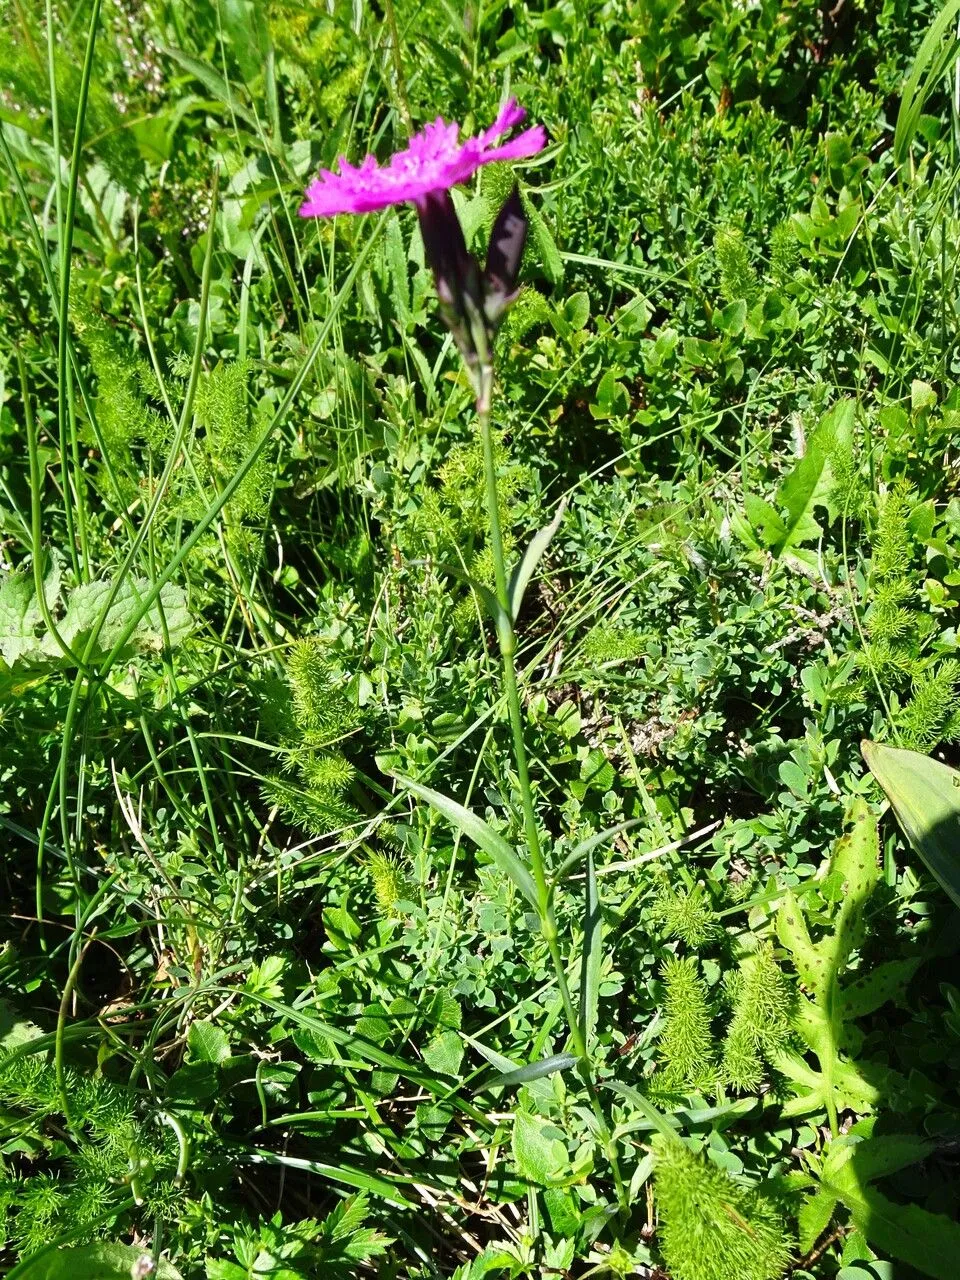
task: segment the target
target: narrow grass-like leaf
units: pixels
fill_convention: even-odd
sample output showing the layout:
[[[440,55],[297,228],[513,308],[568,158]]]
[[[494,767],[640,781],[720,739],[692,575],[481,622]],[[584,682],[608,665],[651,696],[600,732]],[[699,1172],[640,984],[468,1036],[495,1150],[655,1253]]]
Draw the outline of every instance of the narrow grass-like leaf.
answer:
[[[510,1087],[522,1085],[577,1065],[579,1059],[574,1055],[567,1053],[560,1053],[502,1074],[483,1084],[483,1090],[501,1087]]]
[[[513,882],[534,908],[539,911],[540,906],[535,884],[531,874],[520,860],[512,846],[484,820],[467,808],[441,793],[400,775],[395,775],[401,784],[430,805],[489,855],[497,865]]]
[[[612,1079],[604,1082],[604,1086],[617,1093],[638,1110],[654,1129],[670,1140],[678,1140],[677,1130],[662,1113],[657,1110],[650,1101],[634,1087],[616,1079]]]
[[[478,581],[462,569],[449,563],[445,563],[441,566],[444,571],[461,581],[477,594],[493,622],[499,626],[503,614],[503,610],[493,591],[484,584]]]
[[[887,796],[904,833],[931,873],[955,904],[960,906],[960,772],[923,754],[864,740],[860,745],[867,765]]]
[[[237,1153],[238,1159],[251,1163],[261,1163],[302,1170],[357,1189],[378,1197],[400,1208],[412,1208],[412,1203],[402,1193],[395,1184],[378,1175],[352,1167],[340,1160],[334,1165],[319,1161],[295,1157],[265,1149],[254,1148],[248,1151]]]
[[[645,819],[638,818],[625,821],[594,834],[580,842],[568,853],[556,871],[554,879],[556,884],[560,883],[566,874],[594,849],[617,835],[642,823]]]
[[[901,169],[907,161],[926,101],[932,89],[943,75],[957,51],[958,40],[950,29],[960,9],[960,0],[948,0],[930,26],[921,44],[903,90],[894,133],[894,161]],[[944,37],[949,30],[951,36],[944,42]]]
[[[215,68],[174,46],[162,46],[162,52],[176,62],[189,74],[199,81],[209,93],[239,119],[257,131],[258,123],[256,116],[242,105],[228,83]],[[261,141],[266,147],[266,139],[261,136]]]
[[[508,588],[511,618],[515,622],[517,618],[529,583],[538,565],[559,527],[566,509],[566,501],[562,500],[553,519],[533,536],[521,559],[512,572]]]
[[[596,1026],[599,1002],[600,977],[603,955],[602,949],[603,941],[602,919],[593,854],[592,849],[587,853],[583,930],[583,951],[581,963],[580,1004],[581,1031],[585,1042],[589,1048]]]

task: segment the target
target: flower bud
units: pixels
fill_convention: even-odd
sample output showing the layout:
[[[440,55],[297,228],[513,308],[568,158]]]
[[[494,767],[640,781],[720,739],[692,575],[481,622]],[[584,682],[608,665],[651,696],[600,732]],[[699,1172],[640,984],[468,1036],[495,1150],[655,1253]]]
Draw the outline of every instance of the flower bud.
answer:
[[[483,280],[484,313],[489,323],[495,328],[516,296],[520,268],[528,231],[528,222],[516,183],[510,194],[498,213],[491,234]]]

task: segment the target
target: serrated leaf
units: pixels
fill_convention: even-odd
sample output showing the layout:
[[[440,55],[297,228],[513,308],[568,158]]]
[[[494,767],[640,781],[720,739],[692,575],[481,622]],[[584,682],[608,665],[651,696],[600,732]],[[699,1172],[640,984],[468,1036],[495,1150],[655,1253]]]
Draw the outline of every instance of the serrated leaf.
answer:
[[[399,782],[429,804],[489,855],[497,865],[513,882],[535,909],[539,910],[539,901],[533,878],[510,844],[484,820],[451,798],[402,776],[396,775]]]
[[[11,668],[18,661],[36,662],[45,660],[40,630],[43,626],[43,615],[36,595],[34,575],[23,571],[15,571],[0,577],[0,656]],[[51,613],[56,612],[61,583],[60,557],[52,555],[43,581],[44,596]]]
[[[102,612],[106,607],[106,616],[97,638],[94,659],[110,651],[140,608],[151,585],[146,578],[127,578],[118,588],[114,598],[107,608],[113,585],[107,581],[97,581],[84,584],[74,589],[67,598],[65,615],[58,628],[63,638],[74,650],[83,649],[98,623]],[[177,647],[191,631],[191,622],[184,591],[170,582],[161,589],[159,601],[155,602],[141,619],[128,641],[126,653],[153,649],[158,651],[163,647],[165,623],[171,648]],[[44,649],[51,656],[58,656],[60,651],[52,637],[45,637]]]
[[[815,1194],[804,1201],[797,1215],[799,1246],[802,1253],[809,1252],[830,1224],[838,1199],[821,1187]]]
[[[461,1037],[456,1030],[447,1030],[431,1038],[423,1050],[423,1057],[429,1067],[440,1074],[458,1076],[464,1053],[464,1045]]]
[[[558,1139],[550,1136],[544,1132],[544,1122],[539,1118],[519,1110],[515,1115],[512,1142],[513,1153],[519,1170],[524,1177],[542,1186],[547,1186],[561,1178],[569,1167],[566,1145]]]
[[[426,1014],[427,1019],[440,1029],[449,1030],[459,1030],[462,1025],[463,1018],[461,1005],[449,990],[443,989],[436,993]]]
[[[960,772],[920,753],[864,740],[860,748],[868,766],[885,793],[906,836],[931,873],[955,904],[960,906]]]

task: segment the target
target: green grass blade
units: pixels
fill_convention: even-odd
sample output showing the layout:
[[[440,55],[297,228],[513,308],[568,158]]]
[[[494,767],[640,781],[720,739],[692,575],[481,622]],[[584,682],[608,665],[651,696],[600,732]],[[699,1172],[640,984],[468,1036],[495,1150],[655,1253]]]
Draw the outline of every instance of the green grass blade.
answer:
[[[903,168],[907,161],[925,103],[935,83],[944,73],[957,51],[958,41],[954,34],[944,45],[943,39],[960,10],[960,0],[948,0],[929,28],[916,55],[912,69],[903,89],[894,135],[894,159],[898,167]]]
[[[539,911],[539,899],[532,875],[523,864],[508,841],[476,814],[445,795],[399,775],[398,782],[430,805],[492,858],[497,865],[514,883],[535,909]]]
[[[600,979],[603,957],[603,925],[592,849],[587,855],[583,927],[583,952],[581,961],[580,1014],[582,1035],[589,1049],[596,1028],[599,1002]]]

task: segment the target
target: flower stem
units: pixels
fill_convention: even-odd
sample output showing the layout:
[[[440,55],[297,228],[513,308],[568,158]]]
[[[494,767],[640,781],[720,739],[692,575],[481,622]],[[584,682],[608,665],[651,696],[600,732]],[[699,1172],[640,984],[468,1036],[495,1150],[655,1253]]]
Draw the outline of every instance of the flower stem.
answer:
[[[523,716],[516,672],[516,639],[510,602],[500,517],[496,462],[491,417],[493,369],[489,359],[481,362],[477,379],[477,408],[482,444],[491,554],[494,568],[495,592],[498,605],[497,632],[501,657],[504,688],[513,741],[514,758],[522,805],[524,829],[537,896],[540,928],[550,956],[581,1077],[589,1095],[605,1152],[610,1164],[620,1205],[627,1209],[626,1193],[615,1148],[594,1082],[584,1029],[571,995],[546,873],[534,803],[524,736]]]

